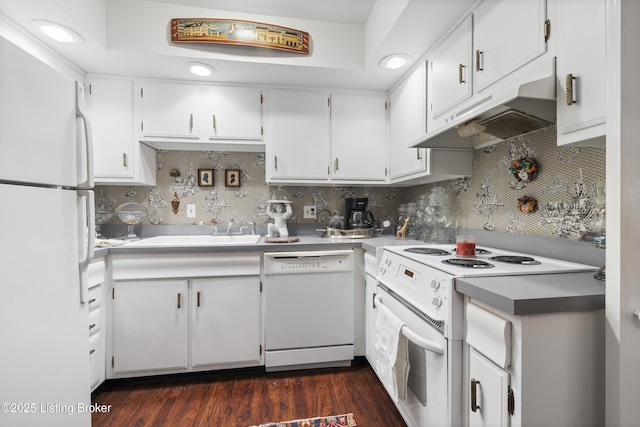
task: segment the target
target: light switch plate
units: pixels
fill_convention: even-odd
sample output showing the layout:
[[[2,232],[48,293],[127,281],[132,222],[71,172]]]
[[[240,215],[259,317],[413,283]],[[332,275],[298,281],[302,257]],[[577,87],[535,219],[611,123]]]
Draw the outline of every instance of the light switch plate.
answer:
[[[195,218],[196,216],[196,205],[194,204],[187,204],[187,217],[190,218]]]
[[[316,206],[314,205],[310,205],[308,206],[304,206],[304,213],[303,217],[306,219],[315,219],[316,217]]]

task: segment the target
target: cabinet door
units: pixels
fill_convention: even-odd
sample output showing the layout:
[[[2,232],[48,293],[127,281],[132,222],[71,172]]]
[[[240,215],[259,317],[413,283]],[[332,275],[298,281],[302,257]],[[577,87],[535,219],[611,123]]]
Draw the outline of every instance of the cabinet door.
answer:
[[[260,281],[258,276],[193,279],[191,293],[191,333],[192,367],[213,364],[255,362],[260,362],[260,321],[261,317],[260,302]]]
[[[376,360],[376,355],[374,346],[375,336],[376,315],[376,311],[373,304],[373,300],[378,282],[376,278],[370,274],[366,274],[365,291],[365,355],[372,366],[375,366]]]
[[[472,18],[468,17],[431,55],[428,62],[428,81],[429,117],[436,117],[463,101],[469,98],[472,94]]]
[[[544,32],[544,24],[546,17],[546,0],[485,0],[476,10],[473,15],[475,60],[474,93],[481,92],[504,77],[546,52],[546,44]]]
[[[115,373],[168,369],[187,369],[188,333],[188,282],[184,280],[146,280],[133,282],[115,282],[114,287],[113,314],[113,349]]]
[[[386,180],[388,131],[387,100],[386,95],[373,96],[342,94],[331,94],[331,145],[332,179],[363,181],[382,181]]]
[[[409,144],[418,140],[426,134],[426,62],[410,73],[404,81],[390,93],[390,126],[389,149],[389,171],[391,179],[425,171],[425,149],[419,148],[409,148]]]
[[[268,139],[266,148],[267,180],[294,180],[298,181],[311,180],[329,180],[329,94],[325,92],[318,92],[280,89],[270,91],[268,98],[269,108],[269,125],[266,131]]]
[[[509,423],[508,403],[509,381],[509,374],[474,349],[470,346],[469,359],[469,383],[467,387],[471,404],[469,408],[469,427],[507,427]]]
[[[588,145],[593,138],[603,137],[606,131],[605,58],[606,37],[605,24],[605,0],[584,0],[579,2],[558,2],[557,7],[559,24],[557,29],[558,39],[557,70],[558,77],[557,112],[558,145],[576,142],[584,142]],[[567,78],[572,86],[573,94],[567,100]],[[600,138],[599,143],[604,143],[604,138]]]
[[[91,77],[86,81],[85,102],[91,121],[93,134],[94,166],[96,178],[134,178],[134,144],[133,121],[133,81],[95,78]]]
[[[199,139],[197,112],[199,108],[199,86],[194,85],[158,82],[144,82],[140,89],[142,122],[141,127],[143,139],[149,137]]]
[[[202,102],[203,108],[201,116],[201,131],[208,135],[209,140],[249,140],[260,141],[262,137],[262,94],[259,88],[213,86],[201,88]]]

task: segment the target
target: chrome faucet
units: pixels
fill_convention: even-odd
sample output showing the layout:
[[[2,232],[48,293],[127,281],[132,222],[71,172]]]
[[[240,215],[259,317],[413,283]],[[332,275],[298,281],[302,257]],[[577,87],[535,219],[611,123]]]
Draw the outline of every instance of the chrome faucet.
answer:
[[[227,230],[227,234],[230,235],[232,230],[233,224],[234,223],[233,218],[231,218],[228,223]]]

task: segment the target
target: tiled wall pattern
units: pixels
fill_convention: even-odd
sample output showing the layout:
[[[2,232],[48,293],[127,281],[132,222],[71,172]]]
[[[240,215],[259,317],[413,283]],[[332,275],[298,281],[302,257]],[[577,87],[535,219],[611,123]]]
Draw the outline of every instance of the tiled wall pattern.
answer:
[[[589,228],[596,214],[594,201],[597,187],[605,183],[605,149],[597,147],[557,147],[555,126],[475,151],[473,161],[473,177],[411,188],[405,200],[415,200],[435,186],[441,186],[447,190],[451,207],[455,212],[456,225],[472,229],[480,229],[554,237],[579,238],[581,233]],[[532,158],[537,163],[538,171],[534,179],[528,182],[519,181],[509,170],[511,159]],[[518,210],[518,199],[524,196],[535,198],[539,206],[535,212],[525,213]]]
[[[344,211],[344,197],[369,197],[371,209],[377,219],[384,217],[396,218],[398,204],[417,202],[435,186],[443,187],[449,196],[449,205],[454,220],[451,226],[554,237],[579,238],[581,232],[588,229],[595,213],[594,204],[596,188],[605,181],[605,149],[592,147],[556,147],[555,126],[524,136],[474,151],[474,173],[472,177],[433,184],[404,188],[380,187],[327,187],[307,186],[285,187],[293,201],[293,214],[288,223],[326,223],[332,210]],[[124,202],[135,201],[144,204],[150,212],[145,224],[169,224],[226,223],[231,217],[237,223],[255,222],[259,224],[270,222],[266,209],[266,202],[277,188],[265,184],[265,161],[263,153],[247,153],[176,151],[159,151],[157,155],[157,187],[97,186],[96,197],[114,208]],[[512,159],[533,158],[538,166],[537,175],[529,182],[519,181],[508,169]],[[197,172],[198,168],[214,170],[214,187],[197,187]],[[241,187],[224,187],[224,169],[239,169],[241,173]],[[526,214],[518,210],[518,199],[525,195],[538,200],[538,210]],[[320,214],[316,221],[302,218],[304,205],[315,205]],[[187,204],[196,204],[196,217],[192,219],[186,216]],[[178,214],[172,212],[171,201],[176,194],[180,202]],[[421,238],[428,240],[430,229],[423,227]],[[180,177],[169,176],[172,169],[180,170]],[[118,218],[113,218],[110,223],[119,224]]]
[[[154,224],[197,224],[226,223],[232,218],[237,225],[252,222],[259,224],[271,222],[266,210],[266,202],[271,199],[278,188],[265,184],[265,162],[264,153],[246,153],[183,151],[157,151],[157,178],[156,187],[98,186],[96,190],[96,199],[104,202],[114,209],[121,204],[130,201],[141,203],[147,208],[149,215],[145,223]],[[394,214],[403,190],[395,188],[291,186],[282,186],[291,195],[293,213],[288,223],[327,223],[333,211],[338,211],[343,215],[345,197],[368,197],[370,208],[376,218]],[[214,187],[198,187],[197,169],[214,169]],[[226,187],[224,181],[225,169],[236,169],[241,171],[241,187]],[[316,220],[303,218],[304,205],[315,205],[318,213]],[[196,217],[192,219],[186,217],[187,204],[196,204]],[[178,213],[173,214],[171,202],[176,195],[180,202]],[[173,168],[179,170],[180,177],[171,177],[170,172]],[[110,223],[118,224],[119,220],[115,217]]]

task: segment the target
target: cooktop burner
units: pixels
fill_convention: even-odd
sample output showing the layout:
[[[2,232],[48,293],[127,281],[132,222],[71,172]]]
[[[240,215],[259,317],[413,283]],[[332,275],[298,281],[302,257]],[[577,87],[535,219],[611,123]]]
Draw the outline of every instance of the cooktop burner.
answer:
[[[536,265],[540,264],[540,262],[530,257],[523,256],[507,255],[502,256],[497,256],[491,257],[488,259],[495,261],[508,263],[512,264],[531,265]]]
[[[486,254],[490,254],[493,253],[489,250],[481,248],[477,248],[477,246],[475,250],[476,254],[480,254],[484,255]],[[456,248],[454,248],[451,250],[455,253],[457,252]]]
[[[404,249],[405,252],[416,253],[416,254],[437,255],[451,255],[451,252],[449,252],[445,250],[435,248],[423,247],[414,247],[410,248]]]
[[[443,263],[462,267],[469,268],[493,268],[494,265],[481,260],[473,259],[452,258],[448,259],[442,261]]]

